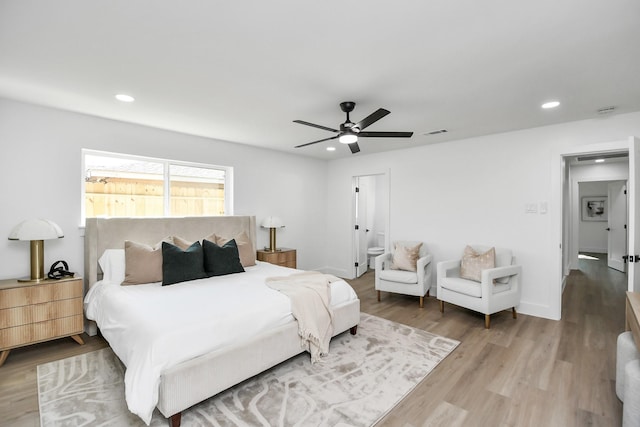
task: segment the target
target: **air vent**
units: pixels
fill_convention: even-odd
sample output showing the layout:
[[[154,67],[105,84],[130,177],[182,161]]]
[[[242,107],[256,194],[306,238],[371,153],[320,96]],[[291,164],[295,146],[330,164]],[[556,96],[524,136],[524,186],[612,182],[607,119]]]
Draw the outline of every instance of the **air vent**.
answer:
[[[597,114],[601,115],[610,114],[614,112],[616,108],[615,106],[609,106],[607,107],[601,108],[597,110]]]
[[[448,131],[447,129],[438,129],[440,130],[436,130],[425,133],[424,135],[435,135],[445,133],[449,132]]]
[[[628,153],[624,152],[623,153],[619,153],[601,154],[597,155],[581,156],[577,157],[578,162],[579,161],[593,161],[597,159],[606,159],[619,158],[628,157]]]

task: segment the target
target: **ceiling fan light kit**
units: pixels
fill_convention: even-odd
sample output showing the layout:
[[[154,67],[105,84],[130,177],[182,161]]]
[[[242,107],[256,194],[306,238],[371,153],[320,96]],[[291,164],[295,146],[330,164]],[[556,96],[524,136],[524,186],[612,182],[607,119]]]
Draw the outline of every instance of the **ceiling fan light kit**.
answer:
[[[359,140],[356,134],[355,133],[347,132],[343,133],[345,134],[340,135],[338,139],[340,143],[344,144],[348,144],[355,143]]]
[[[406,138],[410,138],[414,132],[390,132],[362,131],[366,128],[391,113],[387,109],[380,108],[368,116],[358,123],[354,123],[350,121],[349,113],[352,112],[356,104],[352,100],[340,103],[341,110],[346,113],[346,121],[339,126],[339,129],[335,129],[300,120],[294,120],[294,123],[306,125],[335,133],[337,134],[331,137],[299,145],[294,148],[299,148],[326,141],[337,139],[340,143],[348,145],[352,153],[356,153],[360,151],[358,144],[359,137]]]

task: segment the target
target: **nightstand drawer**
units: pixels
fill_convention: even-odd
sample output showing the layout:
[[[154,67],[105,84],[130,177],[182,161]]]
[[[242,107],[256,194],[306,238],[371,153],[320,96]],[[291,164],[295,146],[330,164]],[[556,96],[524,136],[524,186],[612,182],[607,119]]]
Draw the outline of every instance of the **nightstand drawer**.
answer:
[[[291,263],[295,263],[296,259],[296,253],[293,251],[289,251],[285,252],[282,252],[276,253],[274,259],[273,263],[280,265],[287,265]]]
[[[0,329],[0,350],[2,350],[47,340],[54,338],[67,336],[75,334],[79,334],[83,332],[83,315],[79,315],[71,316],[53,320],[14,327],[4,329]]]
[[[46,303],[29,305],[0,310],[0,329],[18,326],[32,323],[39,322],[81,314],[83,311],[82,298],[65,299]]]
[[[274,264],[291,268],[297,268],[297,251],[294,249],[285,248],[281,248],[274,252],[266,250],[257,250],[257,260],[262,261],[268,262]]]
[[[0,290],[0,309],[10,308],[43,303],[51,301],[75,298],[82,298],[83,294],[83,281],[81,280],[72,280],[50,283],[39,285],[34,285],[5,289]]]

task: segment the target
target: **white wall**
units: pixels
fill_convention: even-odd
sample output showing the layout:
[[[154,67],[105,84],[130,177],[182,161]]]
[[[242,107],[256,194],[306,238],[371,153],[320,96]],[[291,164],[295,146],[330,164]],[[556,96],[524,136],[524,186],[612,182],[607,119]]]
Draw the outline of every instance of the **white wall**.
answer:
[[[387,240],[410,239],[423,240],[436,261],[459,257],[465,244],[477,242],[512,248],[524,270],[521,312],[551,318],[559,317],[559,280],[551,266],[560,264],[560,243],[556,240],[560,223],[551,220],[560,208],[552,200],[552,187],[561,188],[550,180],[558,163],[557,154],[576,146],[625,139],[630,135],[640,135],[640,113],[631,113],[369,155],[360,154],[329,162],[236,144],[103,119],[0,99],[0,139],[4,152],[0,159],[0,194],[3,200],[0,215],[0,234],[7,236],[13,226],[28,217],[45,217],[55,221],[65,230],[65,239],[45,242],[45,265],[62,258],[68,260],[73,270],[82,271],[83,240],[79,229],[81,176],[80,149],[85,148],[233,166],[235,178],[235,214],[255,214],[259,221],[267,215],[278,215],[288,226],[278,232],[279,245],[298,248],[299,268],[322,269],[347,278],[352,276],[352,176],[386,174],[390,200],[382,200],[389,208]],[[29,244],[0,239],[0,278],[28,276]],[[540,201],[548,204],[548,214],[525,213],[525,204],[540,205]],[[268,244],[268,231],[258,230],[258,244]]]
[[[561,311],[556,295],[560,295],[560,268],[557,272],[549,266],[561,265],[560,241],[556,241],[561,224],[550,218],[562,218],[556,212],[562,208],[554,204],[552,187],[561,188],[559,183],[551,183],[552,169],[560,163],[558,153],[573,146],[624,139],[631,135],[640,135],[640,113],[627,114],[486,136],[376,154],[355,156],[330,162],[327,184],[329,193],[328,238],[334,245],[326,260],[336,273],[348,273],[349,250],[351,246],[349,230],[351,176],[390,171],[390,240],[406,239],[423,240],[436,261],[459,257],[466,243],[484,243],[513,249],[518,261],[523,267],[523,292],[520,308],[522,313],[557,319]],[[525,204],[540,205],[547,203],[548,213],[525,213]]]
[[[278,231],[278,245],[298,248],[298,264],[300,268],[313,269],[324,267],[327,189],[325,182],[327,162],[305,157],[183,134],[0,99],[0,142],[4,150],[0,160],[0,194],[2,198],[0,213],[0,236],[7,236],[14,225],[27,218],[40,217],[51,219],[62,227],[66,237],[45,243],[45,268],[58,259],[66,259],[73,271],[83,272],[83,238],[80,226],[81,172],[81,149],[86,148],[147,156],[230,166],[234,167],[235,214],[256,215],[258,223],[266,216],[274,215],[283,219],[287,227]],[[29,276],[29,243],[11,241],[0,237],[0,278]],[[258,228],[257,235],[259,246],[268,245],[268,231]]]

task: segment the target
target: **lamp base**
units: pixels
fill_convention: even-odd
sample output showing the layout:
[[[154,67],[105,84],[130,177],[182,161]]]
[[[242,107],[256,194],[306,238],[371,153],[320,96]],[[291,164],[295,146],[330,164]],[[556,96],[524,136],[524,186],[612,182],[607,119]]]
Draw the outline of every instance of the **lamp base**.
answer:
[[[46,277],[42,278],[35,278],[37,279],[25,278],[17,279],[18,282],[23,283],[34,283],[34,284],[46,282],[50,281],[54,281],[53,280]]]

